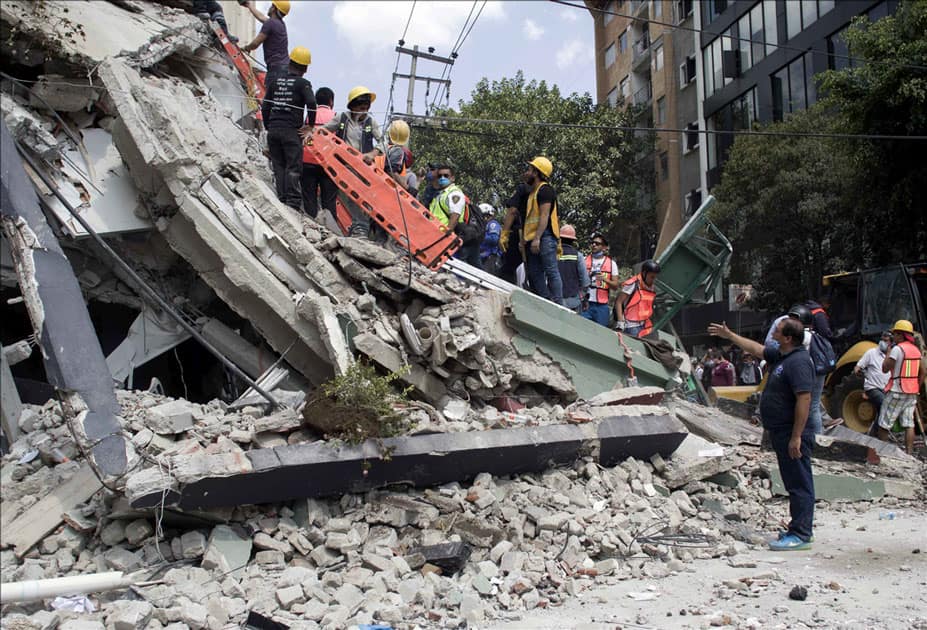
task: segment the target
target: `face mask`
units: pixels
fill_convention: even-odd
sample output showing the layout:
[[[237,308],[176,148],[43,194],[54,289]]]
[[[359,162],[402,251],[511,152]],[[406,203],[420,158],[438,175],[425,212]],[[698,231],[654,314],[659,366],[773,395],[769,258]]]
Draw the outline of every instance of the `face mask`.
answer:
[[[883,340],[878,343],[879,348],[883,353],[887,351],[889,347],[889,343]]]
[[[446,177],[440,177],[438,180],[438,184],[443,187],[450,185],[450,179]]]
[[[593,258],[600,258],[605,256],[605,252],[601,250],[593,252],[591,254]]]

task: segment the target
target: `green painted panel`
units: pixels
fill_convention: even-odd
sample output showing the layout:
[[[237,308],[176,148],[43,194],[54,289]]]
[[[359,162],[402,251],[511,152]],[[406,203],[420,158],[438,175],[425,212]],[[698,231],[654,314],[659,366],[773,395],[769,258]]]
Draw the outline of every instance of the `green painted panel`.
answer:
[[[885,484],[880,480],[868,480],[846,475],[822,474],[813,474],[816,499],[829,501],[836,500],[867,500],[881,497],[885,495]],[[778,469],[770,468],[769,472],[772,485],[772,492],[777,495],[788,496],[782,481]]]
[[[516,349],[521,353],[520,344],[527,342],[534,344],[561,365],[571,377],[580,397],[589,399],[599,393],[613,389],[617,382],[625,386],[629,371],[616,332],[577,315],[550,302],[525,291],[517,290],[511,294],[511,318],[509,324],[520,333],[516,338]],[[625,342],[633,354],[632,362],[639,385],[665,388],[673,375],[659,363],[649,358],[643,343],[633,337],[624,336]],[[659,336],[676,346],[675,337],[659,331]]]

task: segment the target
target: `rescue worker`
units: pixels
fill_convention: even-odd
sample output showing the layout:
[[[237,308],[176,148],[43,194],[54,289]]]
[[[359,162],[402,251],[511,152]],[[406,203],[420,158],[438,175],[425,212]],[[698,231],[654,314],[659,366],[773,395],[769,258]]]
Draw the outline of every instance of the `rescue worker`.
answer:
[[[336,212],[335,202],[337,194],[337,188],[335,184],[325,173],[321,165],[317,163],[315,153],[305,147],[303,153],[303,163],[301,177],[301,187],[303,198],[303,211],[315,220],[318,215],[319,200],[321,197],[321,206],[334,217]],[[320,128],[330,121],[334,116],[333,108],[334,100],[333,91],[327,87],[322,87],[315,92],[316,108],[315,127]]]
[[[552,162],[546,157],[536,156],[527,166],[523,179],[528,188],[528,195],[523,223],[522,244],[527,276],[533,292],[543,298],[548,299],[558,304],[563,304],[562,280],[560,276],[557,258],[561,252],[559,220],[557,210],[557,193],[548,182],[553,170]],[[515,219],[514,208],[510,207],[504,223],[499,245],[505,250],[508,246],[511,227]]]
[[[610,314],[610,291],[618,288],[620,283],[617,264],[608,254],[609,243],[604,235],[596,232],[593,236],[591,243],[591,253],[584,259],[584,268],[587,272],[590,282],[586,299],[588,305],[583,309],[582,316],[603,326],[608,326]]]
[[[382,134],[378,123],[368,112],[377,95],[364,86],[356,86],[349,91],[347,99],[347,110],[327,123],[323,128],[334,133],[347,144],[363,154],[365,163],[372,164],[378,152],[377,147],[382,140]],[[370,235],[370,217],[346,195],[339,193],[352,218],[352,224],[348,235],[364,238]]]
[[[908,454],[913,454],[914,428],[914,414],[921,385],[925,379],[925,368],[921,351],[915,342],[913,324],[907,320],[898,320],[891,330],[894,345],[883,361],[882,372],[891,374],[878,419],[880,440],[888,440],[889,433],[896,420],[905,431],[905,446]]]
[[[563,305],[577,313],[582,313],[586,306],[590,281],[584,257],[577,249],[575,228],[571,225],[565,223],[560,230],[562,252],[558,257],[558,263],[563,289]]]
[[[405,164],[406,159],[405,148],[409,141],[410,135],[410,127],[406,121],[399,119],[392,121],[388,129],[387,137],[389,138],[389,143],[385,154],[379,154],[374,157],[374,164],[393,178],[403,189],[407,189],[407,170]]]
[[[470,205],[466,196],[460,187],[454,183],[455,176],[453,168],[445,163],[436,168],[436,180],[439,192],[430,205],[429,210],[445,227],[447,231],[454,232],[461,236],[464,243],[453,256],[480,269],[479,248],[483,237],[474,240],[461,233],[459,227],[469,222]]]
[[[649,259],[642,263],[640,273],[625,281],[621,286],[621,292],[616,300],[615,306],[616,316],[616,328],[634,337],[644,337],[652,333],[652,323],[651,319],[656,292],[655,287],[655,282],[660,270],[659,264]]]
[[[239,4],[245,6],[262,25],[261,30],[252,41],[240,49],[245,52],[250,52],[262,46],[266,75],[264,81],[265,89],[269,88],[279,76],[285,76],[288,71],[287,52],[289,48],[287,29],[283,19],[290,12],[291,4],[290,0],[272,0],[272,6],[266,15],[255,8],[253,0],[243,2],[239,0]],[[265,118],[265,127],[267,122]]]
[[[477,207],[483,212],[485,227],[485,233],[484,238],[480,246],[480,259],[483,270],[494,275],[498,276],[502,266],[502,261],[503,253],[499,245],[499,240],[502,228],[500,222],[495,218],[493,206],[487,203],[482,203]]]
[[[230,34],[228,28],[223,9],[218,0],[193,0],[192,7],[192,13],[204,20],[211,20],[216,22],[222,29],[231,42],[237,42],[238,38]]]
[[[292,50],[287,74],[279,77],[268,87],[267,96],[261,106],[262,116],[267,129],[268,147],[273,168],[277,195],[279,200],[300,211],[302,204],[301,180],[303,157],[303,137],[312,132],[316,116],[316,103],[311,83],[303,78],[311,62],[311,53],[306,47],[298,46]],[[308,115],[303,114],[308,107]]]

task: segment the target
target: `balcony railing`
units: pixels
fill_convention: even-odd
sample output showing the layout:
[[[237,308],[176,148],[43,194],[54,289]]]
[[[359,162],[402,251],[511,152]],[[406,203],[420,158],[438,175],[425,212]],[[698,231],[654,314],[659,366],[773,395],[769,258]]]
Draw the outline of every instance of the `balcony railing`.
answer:
[[[633,100],[633,105],[643,105],[648,103],[652,98],[652,85],[648,83],[634,93]]]
[[[646,33],[634,43],[634,51],[632,64],[635,68],[640,65],[642,61],[650,59],[650,38],[648,33]]]

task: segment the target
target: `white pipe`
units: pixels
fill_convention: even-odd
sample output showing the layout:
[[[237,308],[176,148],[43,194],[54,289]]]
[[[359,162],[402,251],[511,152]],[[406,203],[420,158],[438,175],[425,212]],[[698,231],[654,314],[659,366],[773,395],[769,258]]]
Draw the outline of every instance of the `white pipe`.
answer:
[[[82,594],[119,589],[132,585],[134,580],[118,571],[111,572],[81,575],[58,578],[26,581],[0,584],[0,604],[35,601],[60,596]]]

